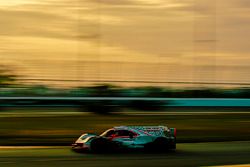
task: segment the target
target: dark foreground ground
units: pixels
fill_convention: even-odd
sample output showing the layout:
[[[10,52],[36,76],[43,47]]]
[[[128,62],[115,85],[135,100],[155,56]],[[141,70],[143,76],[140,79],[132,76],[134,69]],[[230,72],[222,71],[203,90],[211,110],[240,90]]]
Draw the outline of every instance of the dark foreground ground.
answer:
[[[250,164],[250,142],[216,142],[214,143],[193,143],[185,144],[187,143],[178,144],[176,152],[170,152],[162,154],[142,153],[132,153],[106,154],[108,155],[100,154],[90,154],[76,153],[70,150],[70,147],[5,147],[0,147],[0,166],[4,167],[70,167],[74,166],[81,167],[79,166],[90,167],[132,167],[136,166],[141,167],[160,167],[167,166],[171,167],[180,166],[189,167],[223,165]]]

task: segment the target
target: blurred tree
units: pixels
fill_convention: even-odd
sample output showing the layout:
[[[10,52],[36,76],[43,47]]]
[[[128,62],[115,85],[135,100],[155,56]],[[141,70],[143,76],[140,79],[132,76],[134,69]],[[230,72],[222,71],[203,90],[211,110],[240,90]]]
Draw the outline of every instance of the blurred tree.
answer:
[[[91,96],[102,97],[111,97],[120,96],[119,87],[109,84],[101,84],[90,88],[91,92]]]
[[[18,76],[11,74],[13,73],[4,66],[1,66],[0,69],[0,88],[3,87],[5,87],[15,84],[16,80],[16,77]]]

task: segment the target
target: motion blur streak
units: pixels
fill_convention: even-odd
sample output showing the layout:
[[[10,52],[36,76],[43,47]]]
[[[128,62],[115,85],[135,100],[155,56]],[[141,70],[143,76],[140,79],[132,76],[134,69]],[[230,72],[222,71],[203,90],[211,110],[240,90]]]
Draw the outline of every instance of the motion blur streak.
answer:
[[[243,165],[230,165],[216,166],[212,166],[215,167],[249,167],[250,165],[250,164],[247,164]]]

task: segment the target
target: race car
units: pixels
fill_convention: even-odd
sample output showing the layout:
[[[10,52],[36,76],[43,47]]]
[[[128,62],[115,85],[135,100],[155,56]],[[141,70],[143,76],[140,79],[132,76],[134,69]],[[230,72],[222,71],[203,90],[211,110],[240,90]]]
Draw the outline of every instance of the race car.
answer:
[[[104,152],[112,152],[126,150],[142,149],[148,151],[157,151],[176,150],[176,128],[169,128],[165,126],[118,126],[107,130],[100,135],[90,134],[87,133],[82,135],[76,140],[74,144],[72,144],[72,149],[76,151]]]

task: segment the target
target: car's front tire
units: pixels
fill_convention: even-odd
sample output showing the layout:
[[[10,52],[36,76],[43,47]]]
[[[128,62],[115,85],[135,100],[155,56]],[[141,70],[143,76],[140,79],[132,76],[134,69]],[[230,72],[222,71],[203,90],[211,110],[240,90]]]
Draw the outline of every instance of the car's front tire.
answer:
[[[96,138],[92,140],[90,144],[90,148],[91,152],[96,153],[106,152],[108,150],[109,142],[107,139],[103,138]]]
[[[107,153],[120,151],[121,147],[120,147],[119,143],[114,142],[102,137],[98,137],[100,138],[96,138],[91,141],[90,146],[90,151],[94,153]]]

